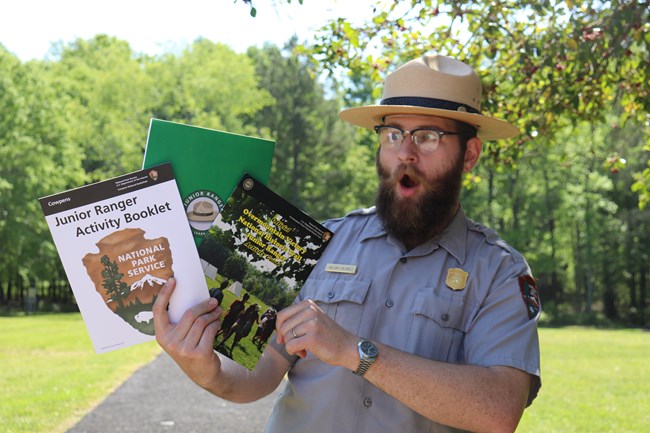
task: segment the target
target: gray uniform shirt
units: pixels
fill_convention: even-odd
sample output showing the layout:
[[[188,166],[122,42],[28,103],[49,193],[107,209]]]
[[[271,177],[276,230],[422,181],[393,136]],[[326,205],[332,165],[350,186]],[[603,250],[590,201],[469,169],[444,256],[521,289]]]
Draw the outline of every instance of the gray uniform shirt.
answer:
[[[529,405],[536,395],[540,385],[540,358],[536,324],[539,314],[522,295],[519,276],[530,275],[530,269],[521,255],[506,243],[493,231],[466,218],[461,208],[442,235],[407,252],[401,243],[387,235],[373,209],[354,211],[343,218],[324,223],[335,235],[302,289],[297,300],[312,299],[334,320],[351,333],[424,358],[451,363],[485,366],[510,366],[527,372],[536,377],[529,396]],[[277,401],[267,427],[268,433],[309,432],[356,433],[373,432],[442,432],[459,431],[428,420],[347,369],[330,366],[309,355],[304,359],[289,356],[273,337],[271,344],[292,362],[286,388]]]

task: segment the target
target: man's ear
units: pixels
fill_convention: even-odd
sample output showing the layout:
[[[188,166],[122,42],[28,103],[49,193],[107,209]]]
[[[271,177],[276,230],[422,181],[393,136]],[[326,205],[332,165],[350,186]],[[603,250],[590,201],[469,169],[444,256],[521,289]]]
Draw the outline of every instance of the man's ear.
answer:
[[[474,137],[469,139],[467,143],[464,160],[464,172],[469,172],[475,167],[478,162],[482,149],[482,142],[478,137]]]

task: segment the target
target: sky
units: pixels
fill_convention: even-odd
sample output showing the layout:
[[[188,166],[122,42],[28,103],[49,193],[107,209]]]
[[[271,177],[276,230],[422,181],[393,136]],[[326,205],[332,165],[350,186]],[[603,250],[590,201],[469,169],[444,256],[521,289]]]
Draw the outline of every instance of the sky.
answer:
[[[329,18],[345,16],[353,22],[372,18],[372,6],[376,0],[303,0],[303,5],[293,0],[290,5],[272,6],[280,0],[253,0],[258,12],[256,18],[250,17],[249,8],[242,0],[185,0],[5,0],[0,3],[0,43],[21,60],[44,59],[53,43],[62,41],[67,44],[78,38],[89,39],[98,34],[107,34],[127,41],[135,52],[154,54],[171,51],[190,44],[199,37],[226,44],[238,52],[243,52],[252,45],[261,46],[265,42],[272,42],[281,47],[294,33],[302,41]]]

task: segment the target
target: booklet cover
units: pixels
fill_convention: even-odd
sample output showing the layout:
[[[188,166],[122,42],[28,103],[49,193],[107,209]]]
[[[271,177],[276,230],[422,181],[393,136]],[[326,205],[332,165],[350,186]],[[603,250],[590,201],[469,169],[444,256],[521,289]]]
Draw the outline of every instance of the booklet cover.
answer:
[[[221,328],[215,340],[215,349],[249,369],[253,369],[275,327],[275,313],[291,303],[322,254],[333,234],[319,223],[278,195],[249,174],[244,174],[236,188],[199,246],[199,254],[202,260],[211,295],[223,300],[222,305],[223,311]]]
[[[248,172],[264,184],[268,184],[275,143],[269,140],[157,119],[151,119],[143,164],[143,168],[170,161],[174,170],[187,217],[197,244],[198,245],[241,178],[242,173]]]
[[[170,300],[169,313],[171,322],[178,322],[185,311],[209,296],[199,257],[170,163],[150,168],[39,199],[56,247],[96,352],[101,353],[152,340],[154,336],[152,307],[158,293],[165,281],[172,275],[177,279],[177,286]]]

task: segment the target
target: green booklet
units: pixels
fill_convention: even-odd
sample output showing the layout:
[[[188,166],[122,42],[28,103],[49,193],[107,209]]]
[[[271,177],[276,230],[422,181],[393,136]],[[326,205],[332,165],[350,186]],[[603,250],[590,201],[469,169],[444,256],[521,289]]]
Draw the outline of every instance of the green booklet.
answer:
[[[333,235],[329,230],[248,174],[244,174],[240,182],[198,248],[211,295],[222,301],[223,314],[221,330],[215,339],[215,349],[250,369],[254,367],[275,327],[275,313],[291,303],[316,264]]]
[[[185,210],[196,244],[200,243],[237,184],[243,173],[248,172],[254,176],[261,182],[268,184],[275,143],[270,140],[156,119],[151,119],[142,168],[168,162],[172,164]]]

